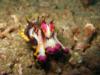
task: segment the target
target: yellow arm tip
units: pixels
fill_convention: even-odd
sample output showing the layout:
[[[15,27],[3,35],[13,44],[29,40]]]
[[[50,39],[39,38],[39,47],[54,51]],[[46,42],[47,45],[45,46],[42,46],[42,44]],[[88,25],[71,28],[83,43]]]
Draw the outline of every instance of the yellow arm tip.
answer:
[[[36,53],[35,51],[34,56],[37,56],[39,51],[39,47],[37,47],[36,49]]]
[[[23,29],[19,31],[19,35],[26,41],[27,41],[28,43],[29,39],[24,33],[24,30]]]

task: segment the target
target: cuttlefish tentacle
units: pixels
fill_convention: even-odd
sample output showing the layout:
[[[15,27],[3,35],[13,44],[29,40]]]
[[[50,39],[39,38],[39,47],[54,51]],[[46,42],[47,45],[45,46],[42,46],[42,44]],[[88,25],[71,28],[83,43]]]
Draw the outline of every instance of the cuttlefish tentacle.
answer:
[[[60,46],[61,46],[64,51],[64,52],[68,52],[70,50],[64,46],[58,39],[57,37],[57,33],[55,33],[54,36],[54,38]]]

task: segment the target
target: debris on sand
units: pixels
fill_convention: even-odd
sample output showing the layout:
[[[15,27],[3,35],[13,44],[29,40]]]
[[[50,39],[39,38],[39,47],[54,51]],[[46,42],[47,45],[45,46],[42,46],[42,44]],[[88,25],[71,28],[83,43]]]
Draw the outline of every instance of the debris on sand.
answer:
[[[13,19],[13,23],[14,25],[7,26],[6,24],[6,27],[2,28],[0,28],[0,38],[4,38],[9,36],[7,35],[10,35],[10,33],[15,31],[18,30],[19,26],[19,24],[20,24],[18,19],[16,15],[13,15],[9,16]],[[2,29],[3,29],[3,30],[2,31]]]
[[[96,29],[93,24],[89,23],[88,23],[84,26],[83,30],[82,34],[84,34],[80,36],[82,37],[77,39],[81,39],[76,43],[75,50],[80,50],[84,52],[89,46],[90,48],[90,45],[94,38],[96,33]]]
[[[4,38],[8,36],[9,34],[19,28],[15,26],[8,26],[4,31],[0,32],[0,38]]]

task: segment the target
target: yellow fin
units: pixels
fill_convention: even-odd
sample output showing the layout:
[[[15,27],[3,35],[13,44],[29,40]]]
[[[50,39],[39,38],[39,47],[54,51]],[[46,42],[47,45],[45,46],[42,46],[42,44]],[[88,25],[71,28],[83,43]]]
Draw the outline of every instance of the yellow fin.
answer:
[[[24,29],[20,29],[22,30],[19,30],[19,34],[24,40],[28,42],[29,40],[29,39],[24,33]]]

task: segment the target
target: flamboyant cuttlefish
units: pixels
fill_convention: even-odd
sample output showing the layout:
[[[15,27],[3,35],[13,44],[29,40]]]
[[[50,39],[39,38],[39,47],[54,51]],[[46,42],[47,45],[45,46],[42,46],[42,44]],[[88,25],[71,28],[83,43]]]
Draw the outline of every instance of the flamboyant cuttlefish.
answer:
[[[41,26],[41,28],[44,34],[45,42],[44,41],[45,45],[46,51],[48,54],[54,54],[60,50],[62,50],[62,49],[67,52],[68,52],[68,49],[64,47],[61,43],[57,38],[56,33],[54,31],[55,29],[53,21],[52,21],[48,24],[44,21],[42,21]]]
[[[28,21],[28,25],[26,29],[20,32],[20,34],[25,40],[31,44],[33,48],[35,48],[36,51],[35,51],[34,55],[38,61],[43,62],[47,61],[46,60],[45,48],[44,47],[43,40],[42,36],[41,31],[40,29],[36,27],[34,21],[33,23]]]
[[[35,22],[36,21],[30,22],[28,20],[28,25],[26,29],[24,30],[26,31],[21,32],[21,36],[27,41],[30,42],[30,43],[35,50],[36,50],[34,54],[34,55],[38,61],[43,62],[45,62],[47,58],[47,55],[45,54],[54,54],[60,51],[61,50],[66,51],[64,52],[68,52],[68,49],[64,47],[61,43],[57,38],[56,34],[54,30],[55,30],[55,27],[53,21],[52,21],[48,24],[44,21],[46,20],[44,20],[39,23],[41,24],[37,26]],[[34,44],[36,46],[34,47]],[[38,27],[39,26],[41,27]]]

